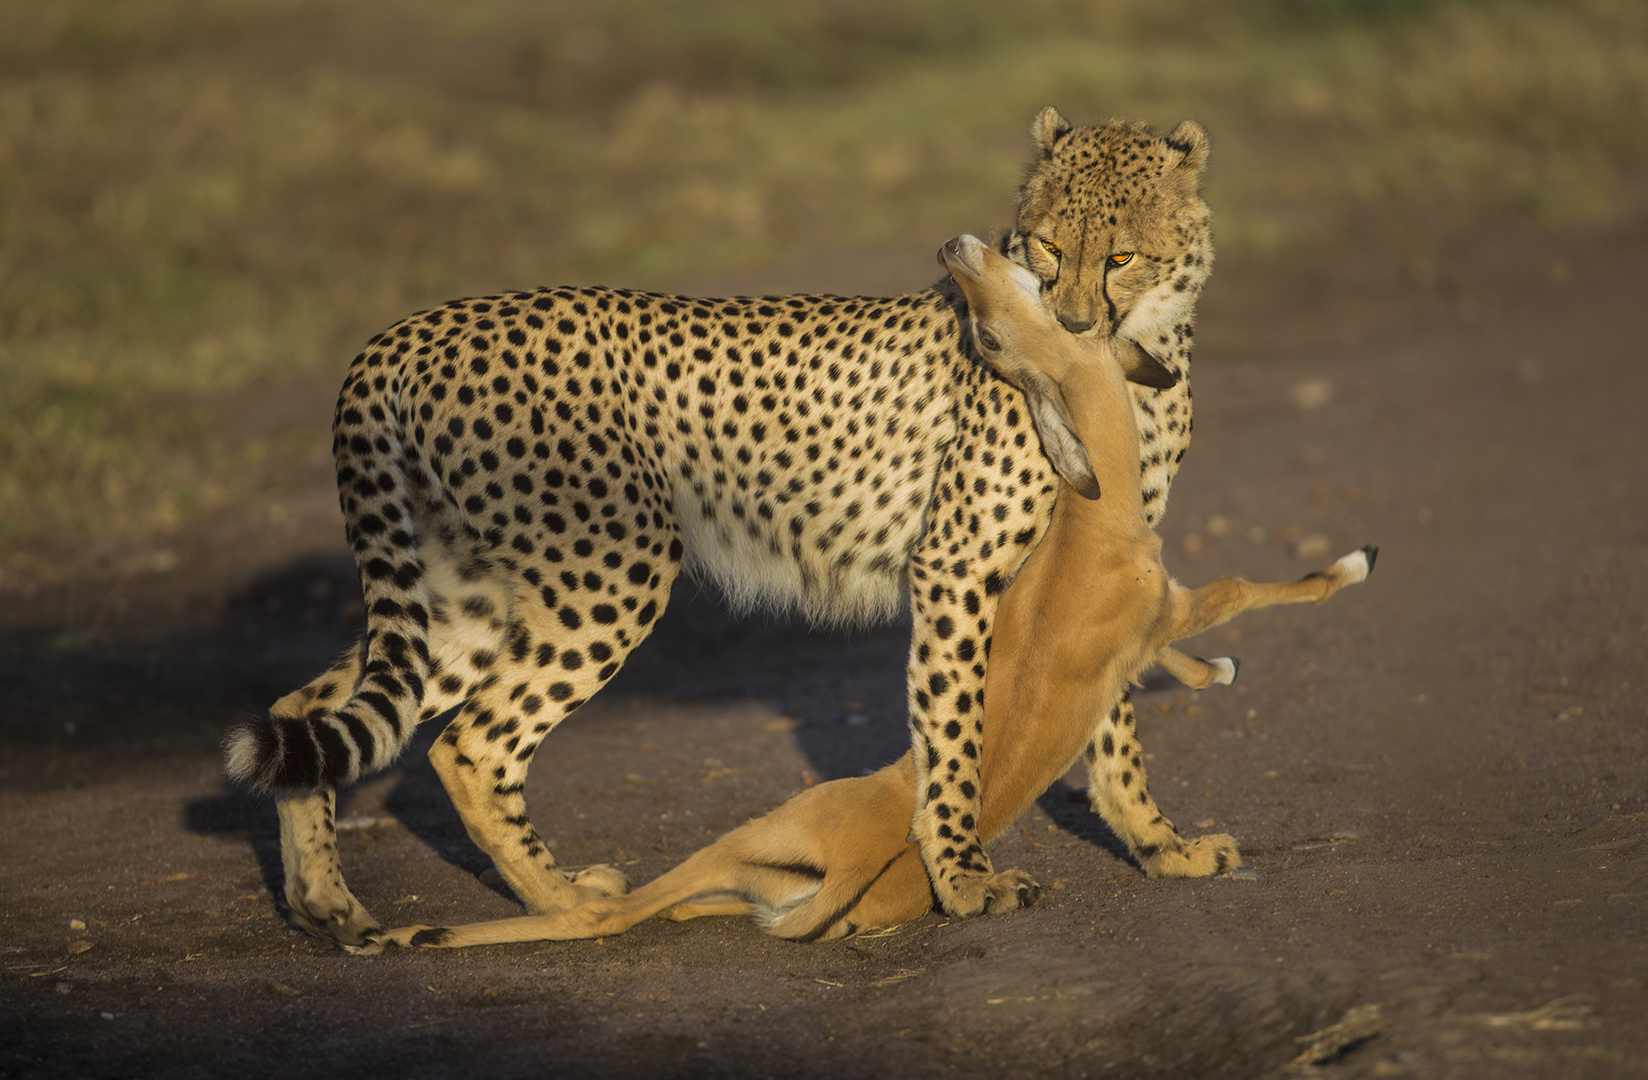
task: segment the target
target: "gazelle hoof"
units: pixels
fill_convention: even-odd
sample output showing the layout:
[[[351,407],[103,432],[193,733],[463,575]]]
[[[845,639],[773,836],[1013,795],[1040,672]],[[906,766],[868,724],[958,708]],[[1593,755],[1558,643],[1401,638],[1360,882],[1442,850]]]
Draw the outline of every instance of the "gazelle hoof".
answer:
[[[1235,658],[1223,657],[1203,661],[1215,670],[1215,674],[1211,684],[1230,685],[1235,681],[1240,667],[1240,660]]]
[[[1341,577],[1343,584],[1353,584],[1363,582],[1370,574],[1379,550],[1371,544],[1343,557],[1335,563],[1330,572]]]

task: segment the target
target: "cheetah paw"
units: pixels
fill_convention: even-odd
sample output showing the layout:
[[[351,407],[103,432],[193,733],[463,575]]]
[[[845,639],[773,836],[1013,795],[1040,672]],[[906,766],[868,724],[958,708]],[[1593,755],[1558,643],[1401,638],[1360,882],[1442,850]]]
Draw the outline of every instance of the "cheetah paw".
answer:
[[[1228,873],[1239,868],[1242,863],[1236,840],[1227,834],[1211,834],[1184,841],[1181,847],[1161,851],[1142,861],[1150,878],[1189,878],[1214,876]]]
[[[498,873],[496,880],[508,886],[522,904],[534,915],[552,915],[597,900],[624,894],[630,889],[627,879],[617,868],[604,864],[599,864],[574,872],[552,867],[528,867],[518,880],[511,880],[506,874]]]
[[[288,918],[293,925],[309,933],[346,949],[357,947],[367,942],[380,931],[379,925],[347,889],[306,889],[300,881],[297,887],[289,887],[287,892]]]
[[[595,900],[621,895],[629,892],[629,883],[624,874],[616,868],[605,864],[599,864],[574,872],[552,870],[552,874],[557,879],[553,892],[546,896],[540,894],[536,901],[522,900],[534,915],[549,915],[572,909]]]
[[[964,918],[1009,912],[1031,906],[1039,896],[1041,886],[1023,871],[1009,870],[995,873],[966,873],[955,876],[947,882],[948,888],[940,891],[942,907],[948,915]]]
[[[587,891],[601,897],[609,897],[622,895],[628,892],[630,887],[626,876],[615,867],[605,864],[596,864],[569,876],[576,889]],[[585,901],[593,897],[585,897]]]

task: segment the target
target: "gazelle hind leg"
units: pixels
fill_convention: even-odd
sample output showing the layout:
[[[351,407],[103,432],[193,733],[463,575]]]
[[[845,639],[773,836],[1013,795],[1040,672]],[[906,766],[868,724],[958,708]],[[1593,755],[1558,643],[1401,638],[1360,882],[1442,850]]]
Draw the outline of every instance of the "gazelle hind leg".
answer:
[[[1123,841],[1151,878],[1203,877],[1227,872],[1242,865],[1235,838],[1221,834],[1187,839],[1181,836],[1172,821],[1163,816],[1150,794],[1136,731],[1136,719],[1130,693],[1124,693],[1120,701],[1097,726],[1085,755],[1089,778],[1088,795],[1090,806]]]
[[[773,814],[727,834],[660,877],[628,894],[591,896],[575,906],[516,918],[444,927],[418,926],[399,927],[376,934],[371,950],[397,946],[452,948],[474,945],[539,940],[567,940],[620,934],[639,922],[654,916],[678,920],[713,914],[751,914],[763,908],[785,911],[819,890],[818,871],[808,871],[806,858],[792,866],[773,863],[750,849],[752,840],[759,849],[762,836],[785,832],[783,823],[796,817],[797,809],[788,803]]]

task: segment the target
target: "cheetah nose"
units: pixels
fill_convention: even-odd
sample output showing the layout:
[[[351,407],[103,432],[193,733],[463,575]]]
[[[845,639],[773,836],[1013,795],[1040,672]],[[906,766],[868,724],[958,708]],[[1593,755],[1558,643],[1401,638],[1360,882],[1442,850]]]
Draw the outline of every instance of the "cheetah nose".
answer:
[[[1074,334],[1084,333],[1094,325],[1092,320],[1086,320],[1063,314],[1059,314],[1058,319],[1059,323],[1068,331]]]

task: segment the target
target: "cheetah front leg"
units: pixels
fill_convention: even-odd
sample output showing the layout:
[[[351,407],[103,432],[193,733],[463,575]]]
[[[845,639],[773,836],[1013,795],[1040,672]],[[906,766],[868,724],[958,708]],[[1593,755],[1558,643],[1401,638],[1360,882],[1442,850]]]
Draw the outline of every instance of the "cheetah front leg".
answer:
[[[1159,809],[1149,793],[1136,726],[1136,716],[1130,692],[1124,692],[1116,706],[1097,725],[1085,753],[1089,779],[1088,796],[1090,807],[1125,844],[1150,878],[1204,877],[1227,872],[1242,865],[1235,838],[1222,834],[1185,839]]]
[[[918,844],[937,900],[946,913],[962,917],[1016,910],[1035,901],[1040,886],[1022,871],[994,872],[979,831],[982,803],[979,771],[983,747],[985,663],[990,631],[1000,593],[1040,534],[1032,528],[1021,532],[1019,541],[993,549],[997,559],[957,560],[940,532],[930,556],[912,558],[910,566],[914,632],[908,669],[909,712],[917,787],[909,840]]]

